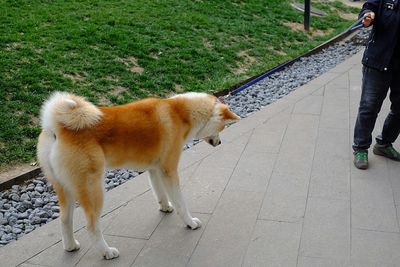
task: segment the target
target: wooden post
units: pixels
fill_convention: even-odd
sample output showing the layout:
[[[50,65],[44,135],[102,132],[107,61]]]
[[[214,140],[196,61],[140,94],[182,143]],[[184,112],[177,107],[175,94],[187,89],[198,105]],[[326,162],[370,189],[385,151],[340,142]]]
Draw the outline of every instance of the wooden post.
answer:
[[[310,5],[311,0],[305,0],[304,11],[304,29],[307,31],[311,30],[310,29],[310,9],[311,3]]]

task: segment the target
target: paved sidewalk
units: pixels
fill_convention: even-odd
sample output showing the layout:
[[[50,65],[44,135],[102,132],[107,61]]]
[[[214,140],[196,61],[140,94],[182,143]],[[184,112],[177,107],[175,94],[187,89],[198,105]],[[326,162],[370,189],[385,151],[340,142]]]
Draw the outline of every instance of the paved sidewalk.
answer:
[[[7,266],[107,266],[282,266],[286,267],[295,266],[400,266],[400,236],[399,227],[400,203],[400,164],[370,154],[370,169],[363,171],[355,169],[352,164],[351,141],[360,92],[361,74],[361,52],[342,64],[278,101],[227,129],[222,136],[222,145],[216,148],[202,143],[183,153],[180,165],[183,191],[190,210],[203,221],[203,227],[194,231],[185,228],[175,213],[166,215],[159,212],[148,183],[146,173],[107,193],[102,224],[107,242],[120,250],[120,258],[110,261],[101,260],[90,246],[82,212],[79,208],[75,215],[76,235],[81,244],[81,250],[72,253],[64,252],[60,241],[59,220],[54,221],[0,249],[0,266]],[[380,129],[388,109],[387,101],[376,127]]]

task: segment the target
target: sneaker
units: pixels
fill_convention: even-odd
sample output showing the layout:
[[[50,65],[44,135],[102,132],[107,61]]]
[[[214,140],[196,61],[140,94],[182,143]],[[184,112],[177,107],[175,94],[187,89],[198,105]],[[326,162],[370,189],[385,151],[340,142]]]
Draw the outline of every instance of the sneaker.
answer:
[[[368,168],[368,152],[365,150],[361,150],[354,152],[354,164],[356,168],[364,170]]]
[[[391,144],[389,145],[383,145],[375,144],[375,145],[373,148],[373,152],[376,156],[377,155],[383,156],[396,161],[400,161],[400,153],[395,150]]]

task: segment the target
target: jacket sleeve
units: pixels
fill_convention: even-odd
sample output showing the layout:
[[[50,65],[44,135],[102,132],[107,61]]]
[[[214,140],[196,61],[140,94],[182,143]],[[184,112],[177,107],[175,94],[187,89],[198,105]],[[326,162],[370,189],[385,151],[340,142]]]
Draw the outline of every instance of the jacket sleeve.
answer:
[[[381,0],[368,0],[363,6],[359,14],[359,18],[363,17],[364,15],[365,14],[372,11],[373,12],[376,14],[378,11],[379,5]]]

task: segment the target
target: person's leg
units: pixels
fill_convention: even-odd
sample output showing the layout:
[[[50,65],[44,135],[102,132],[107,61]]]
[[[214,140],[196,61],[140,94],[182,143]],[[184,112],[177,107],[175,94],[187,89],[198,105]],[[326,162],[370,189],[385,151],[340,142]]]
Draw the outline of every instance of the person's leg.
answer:
[[[390,112],[386,118],[382,132],[383,133],[376,138],[377,143],[381,145],[387,145],[392,144],[396,140],[399,135],[400,131],[400,62],[397,62],[393,70],[393,74],[392,79],[390,85],[390,93],[389,98],[390,96],[391,105]]]
[[[354,165],[359,169],[368,169],[368,149],[372,142],[372,134],[378,114],[381,108],[383,101],[386,97],[390,82],[389,76],[387,72],[383,72],[364,66],[363,70],[362,91],[359,109],[356,123],[354,131],[354,142],[353,146],[354,154]]]
[[[363,69],[362,92],[358,114],[354,132],[354,139],[353,150],[356,152],[362,150],[367,150],[370,146],[372,142],[372,132],[374,128],[377,116],[381,108],[384,98],[385,100],[390,83],[390,73],[380,71],[364,66]]]
[[[390,96],[391,106],[390,111],[385,120],[383,128],[381,135],[376,137],[376,144],[373,150],[374,154],[379,155],[395,160],[400,161],[400,153],[393,148],[392,143],[396,140],[399,135],[400,131],[400,64],[399,60],[393,64],[393,74],[390,85]]]

